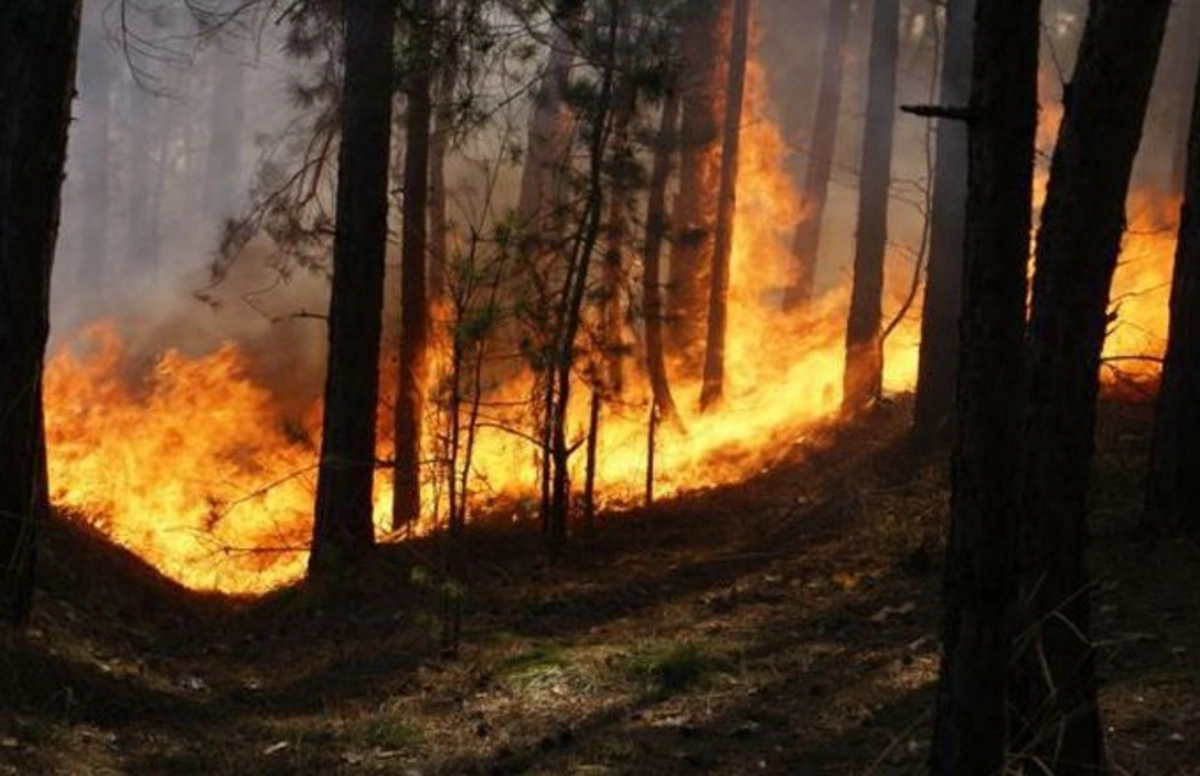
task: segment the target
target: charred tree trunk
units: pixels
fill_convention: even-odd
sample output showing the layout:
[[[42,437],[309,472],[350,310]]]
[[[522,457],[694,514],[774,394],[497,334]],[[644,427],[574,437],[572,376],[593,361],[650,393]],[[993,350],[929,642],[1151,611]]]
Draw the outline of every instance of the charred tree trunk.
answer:
[[[0,147],[0,619],[19,626],[27,622],[32,604],[36,527],[49,516],[42,400],[42,367],[49,326],[50,279],[59,222],[61,189],[75,76],[80,17],[80,0],[9,0],[0,6]]]
[[[432,101],[434,0],[418,0],[413,9],[405,88],[407,100],[401,271],[401,323],[399,363],[399,382],[395,413],[395,496],[393,504],[393,531],[416,524],[421,514],[421,453],[429,315],[426,288],[427,228]]]
[[[662,418],[668,422],[678,422],[678,413],[671,390],[665,364],[663,337],[664,310],[661,280],[661,263],[662,249],[667,227],[666,188],[671,176],[673,157],[677,147],[676,135],[680,112],[680,97],[677,89],[671,89],[664,104],[649,187],[643,275],[643,304],[644,308],[647,368],[655,403]]]
[[[837,140],[838,122],[842,94],[846,44],[850,25],[851,3],[832,0],[829,5],[820,87],[802,194],[803,209],[793,243],[793,254],[797,269],[795,281],[785,292],[784,309],[804,308],[811,300],[814,293],[821,231]]]
[[[375,463],[375,433],[379,380],[379,366],[388,204],[388,169],[392,104],[394,9],[393,0],[360,0],[345,7],[344,79],[341,109],[342,140],[339,153],[337,208],[329,323],[329,348],[321,452],[312,553],[309,564],[309,576],[335,573],[367,552],[374,544],[372,497]]]
[[[852,295],[847,329],[843,403],[843,411],[852,414],[867,408],[879,398],[882,388],[883,358],[881,338],[882,299],[888,222],[888,213],[896,96],[897,62],[899,43],[899,0],[874,0],[868,91],[858,210],[858,223]]]
[[[1151,453],[1145,521],[1148,528],[1172,532],[1182,528],[1193,537],[1200,538],[1200,429],[1200,211],[1200,109],[1200,81],[1196,80],[1197,97],[1192,104],[1192,124],[1184,199],[1171,293],[1169,336],[1158,399]]]
[[[1065,100],[1065,114],[1054,156],[1038,239],[1029,340],[1029,388],[1025,426],[1018,557],[1022,611],[1018,672],[1012,693],[1018,750],[1038,759],[1039,767],[1067,776],[1103,772],[1105,764],[1103,735],[1096,703],[1095,650],[1089,639],[1090,599],[1086,567],[1087,505],[1101,354],[1106,332],[1109,293],[1125,225],[1125,201],[1171,0],[1092,0],[1075,73]]]
[[[920,353],[914,415],[914,434],[919,446],[949,439],[955,400],[955,381],[959,348],[959,318],[962,288],[965,211],[968,197],[966,168],[968,156],[968,128],[961,122],[943,119],[937,125],[937,153],[930,238],[930,249],[921,326]],[[946,46],[941,77],[940,100],[943,106],[963,106],[969,101],[971,88],[972,40],[976,0],[951,0],[947,7]]]
[[[1003,773],[1006,750],[1007,669],[1011,643],[1010,616],[1014,587],[1011,561],[1013,492],[1018,480],[1019,425],[1020,393],[1012,389],[1023,373],[1027,258],[1032,224],[1032,192],[1036,130],[1040,0],[979,0],[974,21],[974,46],[978,54],[967,88],[973,122],[970,126],[961,351],[950,357],[959,364],[958,433],[953,460],[950,537],[947,548],[944,594],[943,652],[931,760],[933,776],[988,775]],[[951,14],[965,12],[964,4],[951,5]]]
[[[703,387],[700,402],[702,409],[709,409],[720,401],[723,395],[729,288],[740,146],[740,133],[748,56],[749,36],[750,0],[734,0],[732,40],[722,148],[717,226],[711,274]]]
[[[700,376],[704,357],[704,324],[711,279],[711,262],[714,255],[721,158],[721,120],[726,82],[732,0],[693,0],[687,7],[683,33],[683,75],[680,82],[682,108],[680,183],[673,216],[674,236],[668,269],[667,312],[670,322],[666,344],[686,377]]]

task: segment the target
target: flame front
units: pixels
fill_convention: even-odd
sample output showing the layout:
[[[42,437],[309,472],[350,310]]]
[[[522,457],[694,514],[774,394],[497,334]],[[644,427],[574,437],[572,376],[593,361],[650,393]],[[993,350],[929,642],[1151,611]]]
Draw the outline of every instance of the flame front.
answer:
[[[89,328],[53,356],[45,374],[50,476],[54,500],[190,588],[254,594],[294,581],[303,573],[311,525],[321,409],[317,403],[299,417],[286,418],[272,392],[250,376],[248,356],[233,343],[194,359],[168,349],[144,376],[131,375],[121,340],[110,325]],[[687,433],[663,427],[657,439],[655,491],[661,496],[743,480],[792,448],[817,422],[834,415],[840,406],[848,287],[831,289],[803,317],[779,313],[779,295],[793,266],[789,240],[802,205],[785,171],[786,146],[776,127],[766,118],[763,69],[751,66],[742,144],[731,280],[725,402],[704,415],[695,410],[700,385],[677,382],[674,387]],[[1140,357],[1162,354],[1177,205],[1146,197],[1135,199],[1134,218],[1115,285],[1114,302],[1119,318],[1105,351],[1110,358],[1130,357],[1128,373],[1151,374],[1158,366]],[[596,481],[602,507],[634,502],[643,494],[646,472],[648,388],[635,369],[621,406],[603,411]],[[536,493],[535,451],[528,441],[485,427],[479,431],[471,477],[472,503],[485,510],[498,493],[516,499]],[[887,342],[885,385],[890,392],[908,390],[915,384],[919,311],[917,304]],[[911,268],[900,256],[889,256],[889,308],[899,309]],[[377,525],[383,526],[391,511],[391,481],[382,471],[376,494]],[[584,433],[586,390],[575,390],[572,432],[577,439]],[[426,529],[432,524],[442,490],[431,483],[425,489]],[[526,375],[499,389],[504,395],[528,395]]]

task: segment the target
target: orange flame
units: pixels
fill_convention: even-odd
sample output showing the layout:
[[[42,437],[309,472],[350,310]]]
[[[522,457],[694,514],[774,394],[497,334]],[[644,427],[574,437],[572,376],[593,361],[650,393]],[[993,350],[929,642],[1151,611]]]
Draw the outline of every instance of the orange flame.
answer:
[[[255,594],[291,582],[303,574],[314,493],[320,406],[313,406],[300,418],[284,417],[272,392],[250,377],[248,357],[233,343],[194,359],[167,349],[143,378],[129,374],[128,359],[114,328],[101,325],[89,330],[54,355],[45,372],[50,474],[54,499],[183,584],[196,589]],[[726,400],[717,410],[701,415],[696,408],[700,385],[677,382],[674,387],[687,433],[662,428],[657,441],[655,494],[663,496],[745,479],[801,440],[814,424],[835,414],[840,407],[848,288],[839,288],[820,298],[804,319],[779,313],[779,294],[793,265],[789,239],[802,205],[785,171],[786,146],[777,128],[766,118],[763,69],[755,63],[750,69],[742,144],[731,280]],[[1136,217],[1115,287],[1121,318],[1105,353],[1160,354],[1174,231],[1145,227]],[[640,499],[645,482],[649,388],[636,373],[621,405],[604,409],[599,446],[597,483],[602,507]],[[528,442],[490,427],[479,431],[471,479],[472,503],[484,509],[495,494],[518,498],[536,493],[535,451]],[[913,310],[887,343],[885,386],[890,392],[910,389],[915,382],[919,309]],[[376,491],[376,523],[382,527],[391,513],[391,484],[384,472]],[[587,418],[586,391],[577,389],[571,433],[580,439]],[[910,265],[891,255],[889,275],[897,289],[907,284]],[[432,482],[425,492],[429,525],[443,495]],[[506,397],[528,395],[527,375],[499,389]],[[1137,210],[1160,227],[1166,216],[1147,199]],[[902,292],[888,303],[897,309]]]

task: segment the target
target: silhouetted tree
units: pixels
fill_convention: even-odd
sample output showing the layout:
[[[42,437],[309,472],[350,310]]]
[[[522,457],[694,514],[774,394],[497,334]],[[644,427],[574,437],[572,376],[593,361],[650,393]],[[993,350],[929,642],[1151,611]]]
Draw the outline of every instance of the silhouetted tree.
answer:
[[[949,355],[959,368],[957,407],[960,420],[953,460],[951,519],[944,586],[943,652],[931,761],[934,776],[1001,774],[1005,760],[1007,685],[1011,633],[1013,492],[1018,476],[1020,392],[1014,389],[1023,374],[1027,261],[1032,222],[1032,193],[1036,131],[1040,0],[979,0],[974,29],[975,64],[969,71],[969,165],[965,223],[963,310],[960,355]],[[964,12],[964,3],[952,3],[951,14]],[[940,123],[943,133],[953,120],[945,117]]]
[[[680,181],[673,214],[673,238],[668,270],[667,313],[670,324],[667,330],[668,352],[677,359],[681,372],[689,377],[699,376],[703,365],[704,327],[714,249],[720,180],[722,112],[727,74],[732,0],[691,0],[683,9],[681,92],[682,106]]]
[[[717,223],[711,274],[703,386],[700,407],[707,409],[719,402],[723,395],[728,302],[740,142],[740,133],[748,56],[750,5],[749,0],[734,0],[731,49],[722,142]]]
[[[429,315],[426,282],[430,149],[432,118],[432,84],[434,71],[435,9],[434,0],[415,0],[408,15],[409,43],[405,59],[406,131],[403,214],[401,249],[401,322],[398,389],[395,413],[395,492],[392,529],[398,530],[417,521],[421,514],[421,457]]]
[[[1017,751],[1037,760],[1039,768],[1062,776],[1102,772],[1105,766],[1103,735],[1096,703],[1095,649],[1089,637],[1090,595],[1085,560],[1087,505],[1101,356],[1108,320],[1108,298],[1125,224],[1125,201],[1171,0],[1092,0],[1074,76],[1064,98],[1065,113],[1054,155],[1038,238],[1029,335],[1029,383],[1024,434],[1018,565],[1020,578],[1019,665],[1013,691]]]
[[[793,242],[793,254],[797,268],[794,283],[785,291],[784,304],[786,310],[806,306],[814,294],[821,230],[836,149],[846,56],[845,50],[850,27],[851,3],[830,0],[819,91],[802,192],[802,211]]]
[[[1170,302],[1169,335],[1158,400],[1151,451],[1146,510],[1146,527],[1172,531],[1181,528],[1200,538],[1200,435],[1200,211],[1200,110],[1200,99],[1193,99],[1191,132],[1183,203]],[[1196,91],[1200,96],[1200,79],[1196,79]]]
[[[42,366],[49,329],[50,280],[59,222],[60,197],[75,76],[80,17],[80,0],[8,0],[0,6],[0,618],[18,625],[27,622],[32,604],[36,528],[49,514],[42,401]]]
[[[310,575],[334,572],[371,548],[375,542],[372,509],[380,347],[388,204],[388,168],[392,103],[394,7],[392,0],[361,0],[345,5],[344,71],[340,115],[342,132],[338,172],[336,229],[333,252],[333,275],[328,326],[329,348],[325,393],[321,457],[318,481]]]
[[[860,181],[854,275],[846,341],[846,359],[842,409],[850,414],[864,409],[878,398],[882,388],[883,357],[880,339],[885,256],[888,230],[888,213],[896,98],[897,61],[899,45],[899,0],[874,0],[873,9],[866,118]]]
[[[668,93],[663,106],[648,194],[642,287],[645,329],[647,368],[655,403],[663,419],[673,422],[678,420],[678,411],[672,394],[666,369],[663,338],[664,309],[662,289],[661,264],[662,249],[668,226],[667,221],[666,191],[678,145],[677,136],[681,102],[678,88],[672,88]]]
[[[914,411],[914,432],[919,444],[926,444],[941,436],[944,440],[954,410],[962,278],[965,213],[967,198],[967,127],[961,122],[943,119],[937,124],[937,153],[930,232],[929,256],[921,328],[919,368]],[[962,106],[967,102],[971,88],[972,44],[976,0],[950,0],[947,5],[946,44],[941,73],[940,100],[943,105]]]

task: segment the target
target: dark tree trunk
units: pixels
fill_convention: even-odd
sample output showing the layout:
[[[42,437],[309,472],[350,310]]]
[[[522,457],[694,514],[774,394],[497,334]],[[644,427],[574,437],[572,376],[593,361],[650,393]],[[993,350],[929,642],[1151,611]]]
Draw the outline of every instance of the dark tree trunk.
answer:
[[[649,187],[643,277],[643,304],[644,308],[647,368],[655,402],[663,419],[669,422],[678,422],[678,411],[673,398],[665,365],[663,338],[663,323],[664,311],[661,281],[661,264],[662,248],[667,228],[666,190],[671,174],[673,157],[677,148],[677,133],[680,111],[680,97],[677,89],[671,89],[664,104]]]
[[[688,377],[700,376],[704,357],[704,324],[711,279],[711,262],[714,254],[721,158],[721,121],[727,72],[728,36],[732,0],[693,0],[688,5],[682,34],[683,74],[680,83],[682,106],[680,182],[673,215],[674,236],[668,268],[667,313],[670,321],[666,342],[682,373]]]
[[[961,351],[950,358],[959,365],[958,413],[961,419],[953,460],[950,537],[948,541],[944,593],[943,655],[930,766],[934,776],[987,775],[1003,773],[1006,744],[1007,669],[1011,643],[1010,614],[1014,584],[1011,564],[1013,493],[1018,480],[1019,425],[1011,422],[1020,412],[1019,384],[1023,370],[1027,261],[1032,222],[1032,192],[1036,130],[1040,0],[978,0],[978,15],[967,19],[967,36],[974,20],[974,44],[978,54],[964,100],[952,97],[952,104],[965,105],[969,99],[974,121],[969,132],[968,174]],[[966,10],[952,3],[951,14]]]
[[[429,315],[426,288],[427,236],[433,64],[431,53],[434,42],[434,0],[420,0],[414,5],[405,88],[407,100],[401,271],[401,335],[399,361],[399,382],[395,414],[395,495],[393,513],[393,531],[414,524],[421,516],[421,453]]]
[[[1170,62],[1163,65],[1169,79],[1165,109],[1169,111],[1171,117],[1167,141],[1172,145],[1167,193],[1184,197],[1190,163],[1190,138],[1194,96],[1193,87],[1197,68],[1200,64],[1200,51],[1195,44],[1195,32],[1200,21],[1200,0],[1176,0],[1175,19],[1167,33],[1164,51],[1164,58],[1170,53]]]
[[[312,551],[309,575],[335,573],[367,552],[374,544],[372,498],[375,464],[375,442],[388,204],[388,170],[392,101],[394,10],[393,0],[360,0],[345,7],[344,80],[341,111],[342,137],[339,158],[336,225],[329,324],[329,346],[322,445]]]
[[[630,143],[630,130],[637,108],[637,86],[627,78],[617,92],[617,104],[614,108],[610,193],[603,284],[603,318],[605,358],[605,393],[617,398],[624,392],[624,362],[625,358],[623,289],[626,276],[625,254],[628,232],[627,215],[634,179],[633,167],[636,163]]]
[[[919,366],[914,415],[914,434],[920,446],[951,438],[955,399],[955,382],[959,349],[959,317],[962,288],[964,230],[967,189],[968,130],[963,122],[941,119],[937,127],[937,157],[935,170],[929,258],[922,319]],[[976,0],[951,0],[947,7],[946,44],[941,77],[940,101],[943,106],[964,106],[970,98],[973,28]]]
[[[814,295],[821,229],[835,154],[844,76],[845,51],[850,25],[851,3],[831,0],[827,25],[820,86],[802,193],[803,209],[793,242],[793,254],[797,269],[795,281],[785,292],[784,309],[804,308]]]
[[[1192,123],[1183,206],[1171,293],[1169,337],[1158,399],[1151,453],[1145,520],[1148,528],[1170,532],[1184,529],[1193,537],[1200,538],[1200,439],[1200,211],[1200,110],[1200,81],[1196,80],[1197,98],[1192,101]]]
[[[0,409],[0,619],[20,626],[28,621],[32,602],[36,528],[49,514],[42,401],[42,367],[49,326],[50,279],[59,222],[61,189],[75,76],[80,14],[80,0],[8,0],[0,6]]]
[[[1065,98],[1065,114],[1054,155],[1038,239],[1029,340],[1029,386],[1023,455],[1019,557],[1022,644],[1013,698],[1018,748],[1057,775],[1100,773],[1105,765],[1103,736],[1096,701],[1094,648],[1089,640],[1090,599],[1086,567],[1087,505],[1101,354],[1106,332],[1109,294],[1125,224],[1125,204],[1134,157],[1139,145],[1148,99],[1171,0],[1092,0],[1075,73]]]
[[[719,402],[723,395],[728,302],[740,144],[740,133],[749,45],[750,0],[734,0],[731,50],[721,159],[717,225],[711,274],[703,387],[700,403],[702,409],[710,408]]]
[[[843,411],[852,414],[868,407],[879,397],[882,387],[883,359],[881,337],[882,300],[887,233],[890,181],[896,102],[897,61],[899,42],[899,0],[874,0],[868,92],[858,211],[858,223],[852,295],[847,329],[843,403]]]

